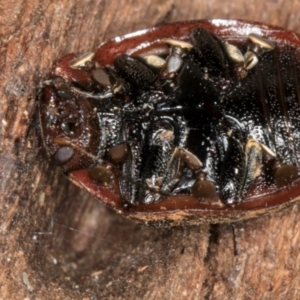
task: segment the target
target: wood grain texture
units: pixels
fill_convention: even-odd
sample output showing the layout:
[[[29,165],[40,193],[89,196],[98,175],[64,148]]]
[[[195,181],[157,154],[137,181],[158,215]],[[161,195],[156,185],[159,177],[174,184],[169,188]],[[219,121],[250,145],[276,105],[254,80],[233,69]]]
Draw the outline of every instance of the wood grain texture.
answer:
[[[192,19],[213,18],[236,18],[260,21],[296,30],[300,28],[298,13],[300,9],[299,1],[261,1],[257,0],[239,1],[226,0],[220,1],[195,0],[187,2],[174,0],[160,1],[156,0],[130,1],[73,0],[65,1],[16,0],[9,2],[0,0],[0,79],[0,202],[0,248],[1,260],[0,285],[0,299],[223,299],[299,299],[300,237],[299,203],[281,212],[254,220],[229,224],[184,228],[162,229],[150,228],[135,224],[109,211],[88,195],[71,184],[47,160],[40,140],[36,113],[38,84],[45,79],[54,60],[65,53],[89,51],[108,38],[167,22]]]

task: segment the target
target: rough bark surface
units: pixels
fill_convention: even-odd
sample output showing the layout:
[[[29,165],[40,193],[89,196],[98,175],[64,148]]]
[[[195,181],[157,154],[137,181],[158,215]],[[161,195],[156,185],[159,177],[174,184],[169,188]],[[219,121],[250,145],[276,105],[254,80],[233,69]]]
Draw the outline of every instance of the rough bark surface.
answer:
[[[68,182],[58,170],[49,164],[42,149],[36,115],[37,99],[37,86],[45,78],[54,60],[67,52],[84,52],[95,48],[100,42],[112,37],[166,22],[192,19],[215,18],[236,18],[260,21],[296,30],[300,28],[299,10],[300,6],[298,1],[249,0],[244,2],[228,0],[218,1],[193,0],[188,2],[175,0],[158,0],[128,1],[80,0],[66,1],[17,0],[9,1],[0,0],[0,104],[0,221],[0,253],[1,257],[0,288],[0,299],[300,299],[300,227],[299,204],[279,213],[253,220],[229,224],[183,228],[157,229],[138,225],[109,211],[94,199]]]

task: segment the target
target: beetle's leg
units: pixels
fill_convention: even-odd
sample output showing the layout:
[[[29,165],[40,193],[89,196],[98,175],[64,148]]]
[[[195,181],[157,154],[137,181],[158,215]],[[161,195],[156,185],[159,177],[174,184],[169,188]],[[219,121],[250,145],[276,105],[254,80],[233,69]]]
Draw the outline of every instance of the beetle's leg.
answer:
[[[114,66],[117,72],[109,67],[100,67],[96,64],[92,53],[86,53],[81,56],[69,55],[65,57],[58,62],[54,73],[64,78],[68,86],[66,87],[74,94],[86,98],[101,100],[112,98],[119,95],[131,93],[134,93],[140,89],[144,89],[148,90],[153,84],[157,77],[157,75],[152,71],[153,67],[149,66],[147,62],[142,57],[135,57],[123,54],[117,56],[114,62]],[[64,92],[65,88],[60,85],[59,91]],[[162,66],[157,69],[161,70]]]
[[[187,150],[183,148],[176,148],[169,163],[165,173],[161,188],[161,192],[169,194],[174,193],[175,194],[184,190],[191,190],[191,195],[198,199],[208,198],[212,198],[216,195],[216,191],[215,186],[213,182],[207,180],[206,175],[202,170],[203,165],[201,161],[194,154]]]
[[[277,156],[271,149],[251,138],[247,140],[246,144],[244,145],[241,139],[237,138],[233,133],[228,139],[228,145],[222,167],[220,178],[220,197],[226,204],[239,203],[247,194],[255,181],[261,174],[263,170],[262,165],[263,155],[273,159]]]
[[[115,164],[120,166],[121,172],[118,174],[119,178],[119,183],[122,197],[126,203],[136,204],[137,192],[139,187],[140,177],[140,173],[142,158],[142,150],[144,146],[144,141],[141,135],[142,130],[138,124],[134,122],[129,120],[125,121],[124,120],[119,124],[121,124],[118,141],[113,147],[111,147],[108,153],[109,159]]]
[[[248,35],[248,49],[244,56],[244,60],[239,62],[237,68],[236,67],[237,75],[238,77],[242,78],[246,77],[248,72],[256,66],[259,61],[260,56],[264,53],[272,50],[275,48],[275,44],[273,42],[253,33],[252,33]]]
[[[215,72],[224,71],[226,67],[226,60],[223,49],[224,49],[223,42],[220,40],[213,34],[203,28],[197,28],[192,32],[191,37],[191,41],[194,47],[194,48],[198,55],[199,59],[205,61],[204,66],[208,67],[208,72]]]
[[[193,48],[193,45],[187,42],[178,40],[168,39],[164,39],[164,43],[165,42],[171,47],[170,50],[168,57],[166,59],[165,64],[162,69],[161,76],[161,77],[165,79],[170,78],[174,78],[183,65],[183,57],[187,55],[189,51]]]
[[[162,117],[158,130],[153,131],[148,146],[146,162],[144,171],[142,173],[145,177],[142,181],[147,183],[146,191],[142,190],[142,196],[147,204],[158,200],[163,196],[180,193],[184,191],[188,192],[191,191],[193,196],[197,198],[213,197],[215,194],[215,187],[213,183],[206,180],[206,177],[202,170],[202,163],[197,156],[184,148],[187,142],[188,132],[183,121],[179,119],[175,121],[167,117]]]
[[[271,153],[267,152],[263,145],[262,144],[264,152],[271,159],[270,164],[266,165],[266,169],[267,173],[268,173],[272,172],[266,176],[271,175],[270,178],[271,178],[270,183],[274,182],[279,188],[291,184],[294,180],[298,178],[298,170],[296,166],[289,161],[289,162],[282,163],[283,160],[276,155]]]
[[[143,159],[144,163],[141,172],[141,182],[147,183],[140,189],[139,198],[148,203],[158,200],[162,194],[166,195],[168,193],[162,190],[161,188],[166,180],[166,174],[170,164],[170,158],[174,152],[176,147],[179,147],[186,144],[188,132],[185,121],[181,117],[177,117],[161,116],[153,119],[152,123],[147,130],[147,139],[143,151]],[[176,173],[177,166],[174,165],[171,172]],[[174,177],[173,175],[169,175],[171,181]]]
[[[140,178],[141,158],[141,150],[140,152],[141,146],[138,141],[132,141],[128,143],[128,154],[126,154],[126,159],[122,166],[122,173],[119,177],[120,188],[122,193],[123,198],[127,203],[136,204]]]
[[[274,177],[274,181],[277,186],[280,187],[286,186],[293,182],[294,180],[298,178],[298,171],[296,167],[294,165],[290,164],[281,164],[277,163],[275,170]]]
[[[174,190],[175,186],[179,183],[180,187],[187,188],[191,186],[195,180],[196,174],[199,173],[201,166],[202,168],[202,163],[196,156],[186,149],[177,147],[174,151],[166,169],[163,182],[162,184],[161,191],[165,193],[170,193]],[[179,182],[182,180],[181,185]]]
[[[146,186],[140,190],[139,198],[144,199],[147,203],[155,201],[161,197],[160,190],[163,180],[165,171],[169,162],[169,158],[172,154],[177,144],[180,143],[178,124],[168,117],[160,117],[155,119],[148,132],[148,138],[145,145],[143,159],[145,163],[144,163],[141,174],[142,174],[142,182],[146,182]]]
[[[148,191],[145,196],[145,202],[147,203],[154,202],[160,199],[161,196],[171,195],[177,185],[180,185],[179,189],[186,189],[191,187],[195,181],[196,173],[201,168],[202,164],[197,157],[187,150],[183,148],[176,147],[171,157],[170,161],[167,161],[167,165],[160,169],[161,173],[159,177],[154,176],[154,177],[146,179],[146,182],[151,190]]]
[[[248,35],[248,39],[250,42],[248,49],[248,51],[250,51],[255,53],[258,55],[260,55],[267,51],[275,50],[274,49],[276,45],[273,42],[261,36],[254,33],[252,33]]]
[[[251,140],[248,141],[245,147],[241,141],[232,135],[228,140],[228,146],[222,167],[220,178],[220,198],[227,204],[231,204],[236,202],[240,202],[247,192],[252,183],[261,173],[261,166],[262,156],[261,147]]]
[[[242,176],[240,173],[242,172],[245,165],[244,147],[240,141],[234,137],[229,137],[228,142],[228,147],[225,156],[224,161],[222,164],[222,168],[220,176],[220,197],[225,203],[230,204],[237,201],[237,192]]]
[[[175,98],[176,98],[180,105],[192,107],[202,106],[205,99],[219,99],[219,91],[217,90],[215,82],[208,77],[207,77],[206,73],[200,70],[198,65],[194,61],[190,60],[186,60],[183,65],[178,75],[178,88],[175,94]]]
[[[118,55],[114,61],[114,65],[119,74],[125,79],[129,81],[134,88],[147,89],[152,86],[156,78],[156,76],[148,66],[142,62],[142,60],[136,57],[131,56],[123,54]]]
[[[198,199],[213,199],[216,195],[216,189],[215,184],[211,181],[207,180],[206,175],[205,173],[200,172],[195,181],[191,189],[191,192],[192,196]]]
[[[102,100],[113,97],[112,84],[112,78],[106,68],[97,67],[94,60],[94,54],[89,52],[77,57],[75,54],[71,54],[67,55],[58,61],[53,71],[53,73],[57,76],[52,79],[53,83],[61,97],[65,97],[63,96],[71,93],[80,97]],[[64,79],[59,81],[57,78]]]

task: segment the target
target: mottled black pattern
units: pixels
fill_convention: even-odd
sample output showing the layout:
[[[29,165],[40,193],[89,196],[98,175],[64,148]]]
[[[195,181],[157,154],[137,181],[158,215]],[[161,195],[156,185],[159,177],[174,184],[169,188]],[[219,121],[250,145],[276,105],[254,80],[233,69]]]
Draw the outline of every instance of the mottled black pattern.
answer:
[[[121,64],[117,57],[115,66],[119,75],[124,77],[135,89],[135,95],[130,100],[134,105],[131,111],[123,106],[119,114],[122,133],[117,142],[129,142],[131,149],[131,157],[121,168],[125,176],[132,179],[132,183],[125,179],[121,183],[124,198],[131,202],[141,198],[148,202],[157,201],[162,196],[172,194],[189,194],[196,175],[187,168],[179,168],[180,161],[170,160],[176,147],[184,148],[196,155],[203,164],[201,171],[207,179],[215,184],[217,192],[225,203],[241,202],[258,179],[251,176],[251,170],[246,170],[250,163],[245,160],[245,148],[248,140],[253,139],[272,150],[277,156],[271,159],[264,153],[250,154],[248,159],[256,159],[261,166],[264,162],[267,167],[262,166],[260,179],[267,184],[272,184],[273,176],[273,165],[277,162],[284,164],[292,164],[298,167],[299,150],[299,64],[294,56],[295,49],[287,47],[279,47],[259,55],[259,63],[250,70],[245,78],[239,78],[234,71],[235,65],[230,59],[222,46],[223,42],[203,29],[194,31],[191,39],[195,47],[183,56],[184,64],[172,80],[161,79],[159,73],[153,81],[153,73],[145,74],[143,70],[136,70],[137,64],[133,64],[134,72],[129,72],[128,67],[131,57],[121,56],[128,64]],[[174,134],[174,140],[164,145],[155,135],[162,130],[171,130]],[[162,178],[158,192],[152,189],[144,182],[153,178]],[[247,48],[246,42],[237,46],[245,53]],[[135,132],[129,134],[129,128]],[[204,44],[203,39],[209,41]],[[173,87],[170,83],[175,83]]]
[[[259,194],[259,189],[275,185],[275,173],[282,166],[288,165],[299,171],[300,147],[300,78],[300,63],[295,49],[286,45],[275,45],[274,49],[257,53],[258,63],[241,75],[241,65],[234,61],[226,49],[226,42],[201,27],[192,32],[189,42],[194,47],[174,52],[183,63],[174,74],[169,74],[166,67],[159,68],[149,65],[144,58],[122,54],[116,57],[113,66],[103,66],[103,72],[107,74],[106,82],[110,82],[112,86],[104,87],[89,75],[93,70],[83,70],[89,77],[88,88],[79,82],[75,83],[72,91],[76,99],[87,98],[95,109],[99,128],[97,144],[97,153],[92,153],[89,159],[107,163],[113,167],[118,177],[121,194],[125,205],[135,205],[139,203],[153,203],[171,195],[191,195],[202,201],[207,192],[201,193],[194,187],[201,181],[212,183],[216,191],[208,197],[215,199],[220,198],[223,204],[234,204],[243,202],[249,194]],[[64,164],[73,157],[70,150],[66,160],[61,159],[72,145],[60,140],[62,147],[57,151],[60,164]],[[114,161],[110,154],[117,145],[125,145],[123,149],[128,149],[123,161]],[[56,87],[53,79],[57,97],[65,95],[69,98],[73,95],[69,86],[60,81],[60,87]],[[66,136],[76,133],[74,125],[55,121],[51,124],[61,128]],[[246,36],[244,40],[232,41],[244,54],[252,48]],[[168,61],[168,53],[160,57]],[[95,161],[89,167],[95,166]]]

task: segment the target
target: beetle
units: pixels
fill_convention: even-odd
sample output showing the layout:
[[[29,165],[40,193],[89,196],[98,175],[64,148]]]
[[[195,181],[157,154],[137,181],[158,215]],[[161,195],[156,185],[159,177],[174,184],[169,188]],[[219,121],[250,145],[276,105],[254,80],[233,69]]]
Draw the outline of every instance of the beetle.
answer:
[[[68,54],[55,63],[48,80],[43,83],[40,100],[40,121],[44,144],[52,162],[60,167],[70,180],[125,216],[143,223],[157,226],[225,222],[249,218],[282,208],[298,200],[300,193],[299,171],[300,147],[300,87],[299,34],[274,26],[238,20],[202,20],[167,24],[119,37],[104,43],[96,51],[80,55]]]

